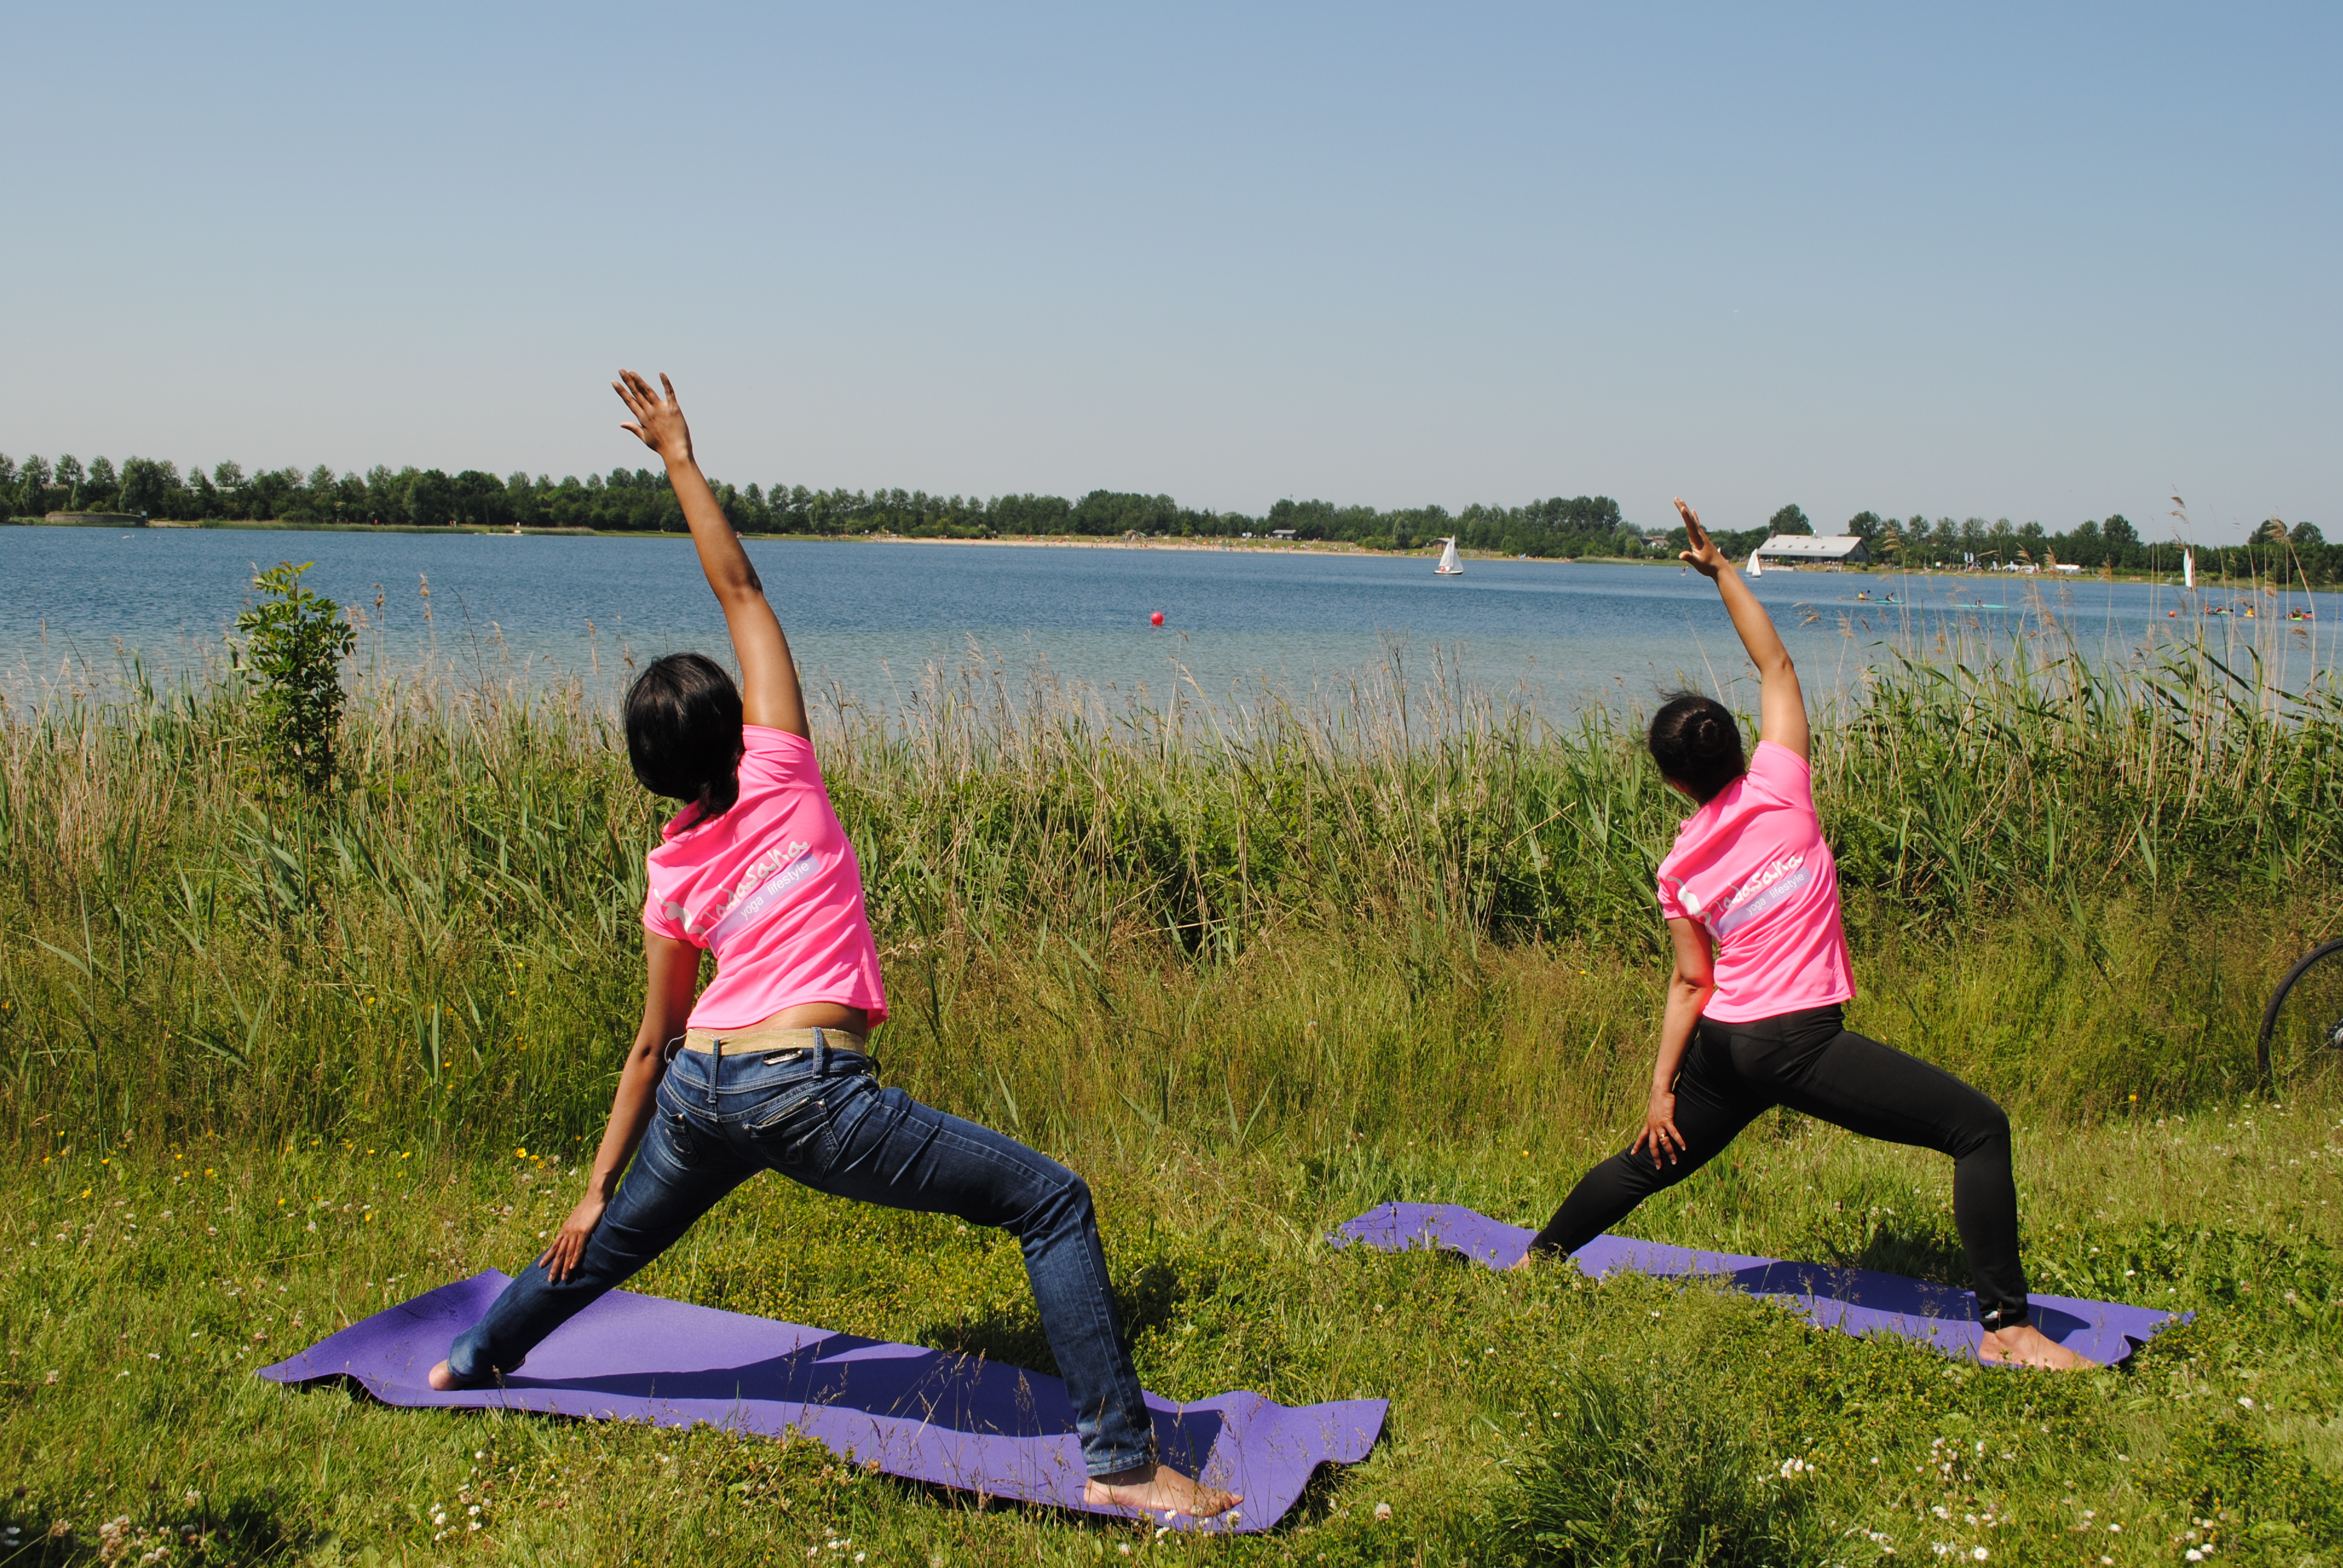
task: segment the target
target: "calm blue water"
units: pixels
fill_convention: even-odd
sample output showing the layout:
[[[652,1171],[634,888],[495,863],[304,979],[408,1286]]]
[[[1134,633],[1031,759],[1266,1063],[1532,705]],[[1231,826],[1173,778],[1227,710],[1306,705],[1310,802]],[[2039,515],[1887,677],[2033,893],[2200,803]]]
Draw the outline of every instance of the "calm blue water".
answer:
[[[894,708],[932,662],[956,663],[975,649],[1020,671],[1036,664],[1111,693],[1163,695],[1185,669],[1209,695],[1267,681],[1301,690],[1381,664],[1400,648],[1413,676],[1428,676],[1436,648],[1473,687],[1511,694],[1554,716],[1604,698],[1645,706],[1663,686],[1731,679],[1745,667],[1713,586],[1671,568],[1475,559],[1461,579],[1435,578],[1429,559],[1301,553],[769,541],[749,546],[811,685],[837,684],[873,707]],[[126,651],[166,671],[202,661],[247,600],[254,564],[311,560],[310,585],[368,617],[367,657],[393,663],[429,658],[465,679],[579,679],[606,696],[634,664],[680,648],[723,651],[724,628],[686,540],[172,530],[109,531],[0,527],[0,689],[103,689]],[[1894,641],[1924,646],[1941,635],[2005,640],[2055,618],[2094,653],[2124,652],[2187,623],[2167,615],[2185,603],[2177,590],[2081,578],[1899,577],[1773,571],[1753,584],[1781,626],[1812,692],[1842,689]],[[2343,626],[2343,600],[2323,594],[2308,626],[2208,619],[2217,638],[2247,628],[2323,667]],[[1858,601],[1898,592],[1902,607]]]

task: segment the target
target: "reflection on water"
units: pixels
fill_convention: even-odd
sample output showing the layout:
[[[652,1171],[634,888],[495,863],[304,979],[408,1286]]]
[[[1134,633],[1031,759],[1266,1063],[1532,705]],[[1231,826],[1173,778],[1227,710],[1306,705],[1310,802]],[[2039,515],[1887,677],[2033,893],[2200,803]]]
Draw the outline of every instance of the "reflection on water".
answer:
[[[1735,686],[1747,668],[1713,586],[1675,568],[1473,559],[1461,578],[1434,578],[1430,558],[1257,550],[1118,549],[777,540],[749,545],[811,686],[880,712],[900,711],[931,666],[976,660],[1020,675],[1037,668],[1121,700],[1161,701],[1175,685],[1214,698],[1267,689],[1302,695],[1398,657],[1414,679],[1432,677],[1434,648],[1446,678],[1562,719],[1594,700],[1645,709],[1664,688]],[[45,691],[106,692],[132,656],[162,675],[215,662],[256,565],[314,560],[307,581],[365,620],[365,658],[387,670],[428,667],[446,680],[490,686],[572,681],[606,702],[644,660],[680,648],[723,648],[722,620],[683,539],[4,528],[0,538],[9,592],[0,598],[0,690],[19,704]],[[2283,685],[2330,665],[2343,609],[2337,596],[2122,584],[2077,577],[1936,577],[1773,570],[1750,584],[1773,612],[1814,696],[1854,693],[1862,671],[1906,652],[1934,658],[2004,657],[2016,641],[2120,658],[2178,637],[2263,660]]]

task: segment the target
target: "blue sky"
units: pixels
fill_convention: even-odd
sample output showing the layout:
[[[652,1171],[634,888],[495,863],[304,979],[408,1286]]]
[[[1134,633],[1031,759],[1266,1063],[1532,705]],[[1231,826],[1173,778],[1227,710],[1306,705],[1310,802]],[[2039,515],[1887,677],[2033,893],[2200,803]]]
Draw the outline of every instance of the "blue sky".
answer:
[[[1860,508],[2072,523],[2118,509],[2162,538],[2176,488],[2207,542],[2276,515],[2343,534],[2338,139],[2343,9],[1782,7],[52,6],[5,12],[10,200],[0,224],[0,447],[12,454],[572,472],[636,465],[606,381],[619,363],[677,377],[708,468],[733,481],[1074,494],[1102,485],[1254,512],[1285,495],[1391,506],[1602,492],[1654,523],[1679,491],[1732,527],[1796,500],[1825,528]]]

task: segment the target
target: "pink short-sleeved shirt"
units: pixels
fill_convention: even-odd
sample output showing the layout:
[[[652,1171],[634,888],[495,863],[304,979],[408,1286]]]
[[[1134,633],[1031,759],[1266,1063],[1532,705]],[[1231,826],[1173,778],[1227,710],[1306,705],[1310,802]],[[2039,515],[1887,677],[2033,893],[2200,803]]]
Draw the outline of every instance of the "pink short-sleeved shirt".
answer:
[[[713,951],[717,976],[697,1000],[689,1025],[706,1030],[744,1029],[796,1004],[824,1001],[865,1009],[873,1026],[887,1016],[880,966],[867,919],[859,862],[832,808],[810,741],[779,729],[745,725],[739,798],[730,811],[696,827],[691,808],[667,823],[662,842],[646,857],[649,886],[642,920],[647,930]]]
[[[1746,771],[1682,824],[1674,847],[1658,869],[1658,899],[1664,917],[1695,919],[1715,941],[1715,991],[1703,1014],[1712,1021],[1742,1022],[1843,1002],[1855,995],[1837,892],[1835,860],[1822,834],[1813,800],[1811,766],[1785,746],[1761,740]]]

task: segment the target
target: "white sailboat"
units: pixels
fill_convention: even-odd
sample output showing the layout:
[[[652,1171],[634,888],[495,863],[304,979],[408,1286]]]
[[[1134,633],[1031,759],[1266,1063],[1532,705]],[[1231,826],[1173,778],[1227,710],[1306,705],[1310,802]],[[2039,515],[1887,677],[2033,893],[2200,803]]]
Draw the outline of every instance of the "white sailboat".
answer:
[[[2183,562],[2184,590],[2193,591],[2195,585],[2195,577],[2193,558],[2193,551],[2184,548]]]
[[[1443,539],[1443,549],[1435,571],[1436,575],[1461,575],[1464,572],[1453,537]]]
[[[1746,569],[1746,575],[1752,578],[1761,577],[1763,572],[1762,555],[1759,549],[1753,549]]]

